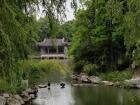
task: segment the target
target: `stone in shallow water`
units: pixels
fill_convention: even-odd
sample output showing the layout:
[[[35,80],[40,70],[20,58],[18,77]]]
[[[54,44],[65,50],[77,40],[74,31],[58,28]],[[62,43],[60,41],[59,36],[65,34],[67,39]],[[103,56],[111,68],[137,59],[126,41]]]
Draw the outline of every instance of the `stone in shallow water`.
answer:
[[[102,81],[102,85],[103,84],[107,86],[113,86],[115,84],[113,82],[107,81]]]
[[[125,80],[124,83],[126,87],[135,88],[140,88],[140,77],[136,77],[138,78],[133,78],[129,80]]]
[[[40,85],[37,87],[42,88],[46,88],[48,86],[44,85]]]

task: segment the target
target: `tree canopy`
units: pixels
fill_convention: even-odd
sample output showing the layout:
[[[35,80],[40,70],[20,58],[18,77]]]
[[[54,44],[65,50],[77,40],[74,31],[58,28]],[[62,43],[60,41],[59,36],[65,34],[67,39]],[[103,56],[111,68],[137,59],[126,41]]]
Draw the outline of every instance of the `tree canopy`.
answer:
[[[64,0],[0,0],[0,79],[2,79],[7,80],[14,92],[15,89],[13,88],[18,87],[18,86],[21,82],[22,77],[22,73],[18,65],[17,64],[19,60],[27,59],[31,48],[35,42],[37,38],[36,27],[33,25],[36,25],[36,18],[34,17],[35,11],[37,14],[37,9],[39,9],[39,6],[42,6],[43,10],[50,21],[54,19],[52,18],[55,17],[65,16],[64,12],[65,10],[65,3],[68,1]],[[72,5],[74,7],[76,6],[74,1],[73,0],[70,2],[73,2]],[[53,25],[52,24],[52,23],[49,24]]]
[[[139,2],[135,0],[88,0],[84,2],[86,8],[80,9],[76,12],[76,19],[74,23],[74,31],[72,45],[70,53],[74,55],[75,62],[82,61],[95,64],[99,67],[101,71],[116,70],[120,70],[125,69],[135,62],[138,61],[139,56],[138,51],[139,53],[139,24],[139,8],[140,2]]]

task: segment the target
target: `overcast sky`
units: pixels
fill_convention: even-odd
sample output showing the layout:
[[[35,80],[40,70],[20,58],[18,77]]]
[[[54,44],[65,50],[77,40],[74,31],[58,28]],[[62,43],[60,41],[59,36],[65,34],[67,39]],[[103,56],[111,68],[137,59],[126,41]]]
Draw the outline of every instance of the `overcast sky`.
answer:
[[[71,7],[70,2],[67,2],[66,5],[66,14],[67,18],[66,21],[73,20],[74,18],[74,11]]]
[[[68,0],[68,2],[66,4],[66,17],[67,15],[66,19],[63,20],[66,21],[67,21],[75,19],[74,18],[74,11],[71,7],[70,1]],[[44,17],[45,16],[42,12],[43,9],[40,7],[40,9],[37,13],[36,16],[37,14],[37,19],[41,18],[39,17]]]

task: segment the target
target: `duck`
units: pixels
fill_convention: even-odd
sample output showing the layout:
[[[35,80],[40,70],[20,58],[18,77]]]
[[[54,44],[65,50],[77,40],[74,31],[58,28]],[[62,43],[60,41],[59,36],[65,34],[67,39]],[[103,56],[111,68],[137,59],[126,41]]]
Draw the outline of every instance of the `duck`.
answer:
[[[62,83],[60,84],[61,88],[65,88],[65,83]]]

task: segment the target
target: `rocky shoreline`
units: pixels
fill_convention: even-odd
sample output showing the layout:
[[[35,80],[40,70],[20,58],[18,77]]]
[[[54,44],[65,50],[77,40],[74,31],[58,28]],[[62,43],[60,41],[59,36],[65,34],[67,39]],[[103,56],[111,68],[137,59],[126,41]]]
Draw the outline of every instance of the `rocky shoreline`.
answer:
[[[117,81],[117,82],[102,80],[102,79],[98,77],[93,75],[91,76],[86,75],[85,73],[82,73],[78,75],[73,75],[71,76],[72,80],[71,85],[74,86],[80,86],[95,85],[100,85],[109,86],[122,87],[127,88],[140,89],[140,77],[136,77],[129,80],[121,81]]]
[[[6,93],[0,95],[0,105],[24,105],[33,99],[37,97],[38,88],[36,87],[32,88],[33,89],[30,88],[24,91],[20,94],[13,95]]]

